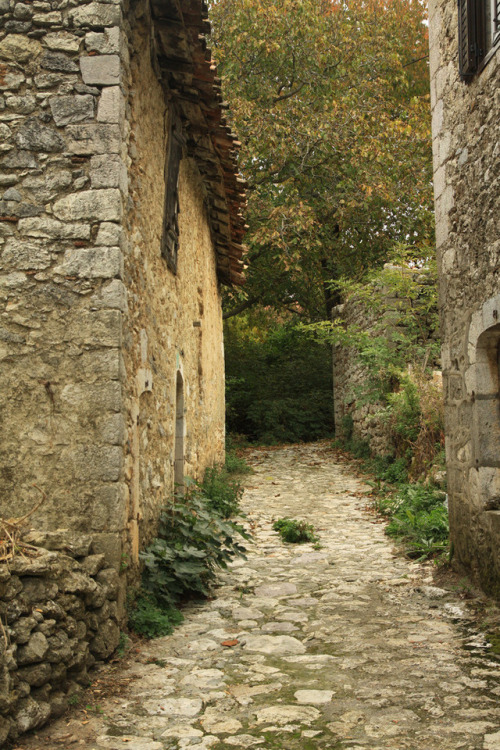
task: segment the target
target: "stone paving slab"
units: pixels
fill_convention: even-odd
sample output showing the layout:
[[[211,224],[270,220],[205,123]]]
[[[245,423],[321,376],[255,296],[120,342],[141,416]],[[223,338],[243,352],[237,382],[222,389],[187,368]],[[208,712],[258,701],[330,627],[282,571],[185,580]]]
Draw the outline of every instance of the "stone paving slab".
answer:
[[[192,605],[185,610],[185,621],[172,635],[144,645],[139,660],[130,664],[124,676],[134,677],[124,697],[104,700],[101,716],[89,717],[83,740],[78,738],[77,722],[69,723],[73,736],[68,748],[83,746],[89,750],[152,750],[264,748],[355,750],[500,750],[500,664],[478,636],[468,651],[464,649],[466,609],[457,596],[434,586],[427,568],[395,555],[382,525],[366,512],[362,492],[369,489],[344,466],[337,464],[325,443],[253,452],[250,457],[256,473],[248,478],[243,504],[255,536],[246,561],[237,560],[223,576],[214,601]],[[309,545],[282,545],[272,527],[272,519],[288,515],[312,522],[320,535],[321,550]],[[59,738],[68,734],[68,720],[62,720],[43,732],[43,748],[62,747]],[[226,639],[239,641],[232,648],[221,645]]]

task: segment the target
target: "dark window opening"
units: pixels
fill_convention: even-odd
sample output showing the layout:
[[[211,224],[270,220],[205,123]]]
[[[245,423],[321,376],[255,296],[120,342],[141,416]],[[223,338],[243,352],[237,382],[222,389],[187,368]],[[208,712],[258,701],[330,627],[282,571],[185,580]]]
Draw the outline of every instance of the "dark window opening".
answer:
[[[500,40],[500,0],[458,0],[459,61],[460,73],[463,79],[468,79],[478,72],[489,58],[490,53]]]
[[[175,106],[171,107],[170,114],[170,123],[165,170],[165,194],[163,228],[161,252],[166,261],[168,266],[174,274],[177,270],[177,259],[179,236],[178,216],[179,212],[179,200],[178,187],[180,162],[183,154],[184,139],[181,119]]]
[[[183,494],[184,484],[184,434],[185,430],[184,409],[184,383],[182,375],[178,370],[176,378],[175,434],[174,447],[174,481],[176,494]]]

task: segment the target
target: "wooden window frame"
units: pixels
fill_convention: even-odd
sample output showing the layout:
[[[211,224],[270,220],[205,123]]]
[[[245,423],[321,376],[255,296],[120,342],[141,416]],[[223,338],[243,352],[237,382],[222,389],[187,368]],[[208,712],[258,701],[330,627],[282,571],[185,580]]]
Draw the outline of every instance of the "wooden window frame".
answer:
[[[462,79],[466,81],[470,80],[482,70],[498,49],[500,40],[500,0],[457,0],[458,14],[459,73]]]
[[[161,254],[165,258],[168,268],[175,274],[177,270],[177,262],[179,239],[178,217],[179,213],[179,171],[185,143],[181,118],[177,106],[172,104],[169,114],[169,123],[167,149],[165,164],[165,193],[164,206],[163,229],[161,247]]]

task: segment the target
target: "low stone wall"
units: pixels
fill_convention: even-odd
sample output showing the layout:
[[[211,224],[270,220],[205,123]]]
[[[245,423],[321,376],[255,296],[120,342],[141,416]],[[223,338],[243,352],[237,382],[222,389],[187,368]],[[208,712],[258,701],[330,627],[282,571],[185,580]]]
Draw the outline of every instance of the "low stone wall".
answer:
[[[368,442],[373,455],[384,455],[391,452],[391,444],[388,426],[380,416],[382,403],[363,403],[360,396],[368,375],[360,361],[358,352],[353,348],[335,344],[333,352],[334,405],[335,429],[336,437],[346,439],[345,418],[350,416],[353,424],[352,437],[357,440]],[[334,320],[342,319],[347,327],[355,327],[362,331],[369,331],[374,323],[374,316],[354,298],[336,307],[333,314]]]
[[[386,405],[366,398],[367,384],[371,376],[362,361],[356,348],[344,346],[338,343],[333,347],[334,414],[336,436],[344,439],[351,436],[346,434],[346,417],[352,418],[352,437],[357,440],[369,442],[372,455],[383,456],[394,452],[390,429],[383,411]],[[344,303],[334,308],[332,316],[333,321],[342,321],[344,328],[380,336],[385,333],[388,338],[398,330],[402,330],[398,315],[399,311],[419,303],[418,299],[410,301],[403,294],[390,287],[381,286],[380,290],[384,303],[379,310],[366,305],[363,300],[352,296]],[[432,277],[427,269],[412,270],[388,264],[384,267],[389,271],[395,271],[403,275],[414,274],[413,278],[422,289],[433,283]],[[434,363],[437,369],[440,364]]]
[[[90,541],[84,537],[67,542],[58,532],[50,534],[32,534],[30,541],[37,542],[43,541],[47,546],[60,547],[61,551],[40,548],[28,558],[20,554],[0,565],[0,747],[8,739],[14,739],[21,734],[44,724],[48,719],[64,712],[69,698],[89,682],[88,670],[97,660],[106,658],[114,651],[119,641],[120,631],[117,615],[117,600],[119,593],[119,576],[115,570],[105,566],[104,554],[92,554]]]

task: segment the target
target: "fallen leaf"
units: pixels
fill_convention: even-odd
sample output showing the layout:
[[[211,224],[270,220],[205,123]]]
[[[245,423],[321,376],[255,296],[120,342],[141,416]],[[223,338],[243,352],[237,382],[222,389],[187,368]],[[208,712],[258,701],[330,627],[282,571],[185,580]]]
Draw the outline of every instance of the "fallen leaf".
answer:
[[[221,642],[221,645],[227,647],[231,647],[236,645],[240,642],[236,639],[231,639],[233,640],[228,640]]]

